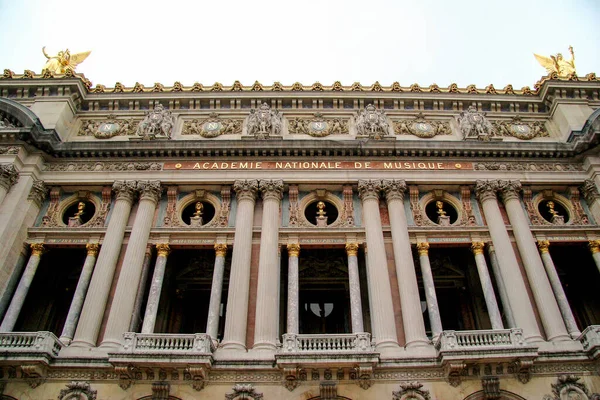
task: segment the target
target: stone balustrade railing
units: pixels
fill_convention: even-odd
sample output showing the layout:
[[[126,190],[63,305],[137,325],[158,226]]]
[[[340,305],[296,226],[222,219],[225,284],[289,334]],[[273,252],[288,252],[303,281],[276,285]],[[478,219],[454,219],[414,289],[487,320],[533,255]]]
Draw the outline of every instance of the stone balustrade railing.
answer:
[[[522,329],[514,329],[492,330],[460,331],[443,331],[435,345],[437,350],[445,351],[450,350],[458,350],[479,349],[501,347],[512,347],[523,346],[524,342]]]
[[[53,333],[44,331],[38,332],[18,332],[0,333],[0,352],[21,353],[36,353],[45,354],[56,357],[62,348],[63,345]]]
[[[191,334],[145,334],[129,332],[123,334],[124,339],[122,348],[120,353],[143,354],[153,353],[172,354],[192,353],[199,354],[211,354],[215,349],[214,345],[209,335],[203,333]]]
[[[371,342],[371,337],[369,333],[358,333],[354,334],[328,334],[324,335],[310,334],[283,334],[283,346],[281,352],[286,353],[311,353],[326,352],[347,353],[370,352],[375,352],[374,347]]]

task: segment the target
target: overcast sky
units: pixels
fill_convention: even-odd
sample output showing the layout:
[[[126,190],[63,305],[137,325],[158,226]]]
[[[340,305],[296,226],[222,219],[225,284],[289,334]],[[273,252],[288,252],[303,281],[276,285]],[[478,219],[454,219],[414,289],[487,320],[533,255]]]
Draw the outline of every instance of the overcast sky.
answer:
[[[206,86],[217,81],[229,86],[236,79],[249,87],[256,79],[267,86],[278,80],[287,86],[298,81],[308,86],[317,81],[328,86],[338,79],[346,86],[357,81],[369,86],[377,80],[384,86],[398,80],[404,87],[416,83],[426,87],[433,83],[446,87],[454,81],[461,87],[474,83],[481,89],[491,83],[499,89],[510,83],[516,87],[531,86],[546,72],[533,57],[534,52],[547,56],[560,52],[568,56],[568,45],[575,48],[577,73],[582,76],[590,72],[600,73],[600,0],[480,0],[476,1],[390,0],[347,1],[307,0],[294,2],[284,1],[130,1],[0,0],[0,69],[7,68],[21,74],[25,68],[40,73],[45,60],[40,48],[46,45],[49,55],[68,47],[72,53],[91,50],[91,55],[77,69],[93,82],[112,87],[117,80],[131,87],[137,80],[148,87],[157,81],[169,87],[175,80],[189,86],[198,81]]]

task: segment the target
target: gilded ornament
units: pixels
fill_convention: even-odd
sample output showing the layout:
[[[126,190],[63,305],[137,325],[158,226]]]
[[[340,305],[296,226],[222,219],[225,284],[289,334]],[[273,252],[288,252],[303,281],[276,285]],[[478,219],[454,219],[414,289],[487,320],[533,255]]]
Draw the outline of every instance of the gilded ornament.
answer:
[[[566,60],[561,53],[558,53],[549,57],[542,56],[534,53],[534,55],[539,64],[546,69],[547,73],[550,74],[556,73],[558,77],[562,77],[565,78],[576,73],[574,51],[571,45],[568,49],[571,55],[571,60]]]
[[[488,94],[497,94],[497,92],[492,83],[485,88],[485,93]]]
[[[377,92],[383,92],[383,89],[381,85],[377,80],[372,86],[371,85],[370,91]]]
[[[54,74],[51,70],[47,69],[43,69],[45,70],[42,70],[42,76],[40,76],[44,79],[50,79],[54,78]]]
[[[104,93],[106,89],[106,87],[105,86],[101,84],[97,84],[93,90],[93,93]]]
[[[283,87],[281,83],[279,82],[274,82],[274,83],[271,90],[274,91],[283,91]]]
[[[302,84],[298,82],[296,82],[292,85],[291,90],[292,91],[302,91],[304,90]]]
[[[123,93],[125,90],[125,86],[120,82],[116,82],[114,88],[113,93]]]
[[[466,90],[468,94],[478,94],[478,92],[476,86],[473,84],[467,86]]]
[[[399,83],[400,82],[393,82],[393,83],[391,87],[391,91],[394,92],[401,92],[403,91]]]
[[[289,243],[291,244],[287,244],[287,248],[289,257],[296,257],[296,259],[299,255],[300,249],[300,245],[297,243]]]
[[[100,247],[99,243],[90,243],[86,244],[87,255],[91,257],[96,257],[98,253]]]
[[[523,95],[534,95],[533,91],[531,90],[529,86],[524,86],[521,90]]]
[[[211,91],[215,92],[219,92],[223,91],[223,85],[221,83],[217,82],[215,83],[214,83],[210,90]]]
[[[547,240],[538,240],[537,243],[541,253],[548,253],[549,251],[550,242]]]
[[[448,88],[448,92],[451,93],[460,93],[458,87],[459,86],[455,83],[452,83]]]
[[[435,84],[430,85],[429,88],[429,92],[432,93],[441,93],[441,91],[438,85],[434,83]]]
[[[506,85],[503,90],[504,92],[504,94],[515,94],[513,87],[511,84]]]
[[[421,243],[417,243],[417,247],[418,253],[420,256],[427,256],[428,254],[429,247],[429,243],[425,242],[419,242]]]
[[[233,84],[230,90],[233,91],[243,91],[243,86],[240,81],[236,80]]]
[[[35,73],[33,71],[29,70],[24,70],[24,72],[22,76],[22,79],[33,79],[35,77]]]
[[[74,71],[76,67],[88,57],[91,51],[84,52],[80,53],[71,54],[68,48],[64,51],[60,51],[54,56],[49,56],[46,52],[43,46],[42,51],[47,60],[46,64],[44,65],[43,70],[47,70],[54,74],[65,74],[68,69]]]
[[[595,81],[597,80],[596,73],[592,73],[594,72],[588,74],[584,77],[589,81]]]
[[[46,250],[43,243],[32,243],[30,246],[32,252],[32,256],[41,256]]]
[[[203,85],[197,82],[195,82],[192,87],[191,90],[193,92],[199,92],[204,91]]]
[[[172,92],[181,92],[183,91],[183,87],[181,83],[182,82],[176,81],[173,85]]]
[[[410,92],[417,93],[423,92],[419,84],[417,83],[415,83],[410,86]]]
[[[214,247],[216,255],[216,257],[225,257],[227,252],[227,244],[225,243],[215,243]]]
[[[139,82],[136,82],[133,88],[132,92],[135,93],[143,93],[144,91],[144,85]]]
[[[264,90],[262,84],[261,84],[257,81],[256,80],[251,89],[251,91],[262,91]]]
[[[152,92],[163,92],[164,90],[164,85],[161,85],[163,84],[157,82],[156,84],[155,82],[152,90]]]
[[[335,81],[332,86],[331,90],[334,91],[342,91],[344,90],[342,85],[340,81]]]
[[[2,79],[13,79],[14,75],[15,75],[13,71],[9,69],[4,69],[4,70],[3,74]]]
[[[156,245],[157,253],[158,257],[167,257],[171,251],[170,248],[169,244],[165,243],[161,243]]]
[[[593,254],[600,252],[600,240],[590,240],[588,244],[588,246],[590,250],[592,253]]]
[[[485,243],[483,242],[473,242],[471,248],[475,256],[476,255],[481,255],[483,254],[483,250],[485,246]]]
[[[348,256],[352,256],[356,257],[358,253],[359,245],[358,243],[347,243],[345,246],[346,251]]]
[[[312,91],[324,91],[324,89],[321,83],[317,82],[316,82],[312,85],[311,90]]]
[[[362,86],[359,82],[354,82],[351,87],[351,91],[363,91],[363,87]]]

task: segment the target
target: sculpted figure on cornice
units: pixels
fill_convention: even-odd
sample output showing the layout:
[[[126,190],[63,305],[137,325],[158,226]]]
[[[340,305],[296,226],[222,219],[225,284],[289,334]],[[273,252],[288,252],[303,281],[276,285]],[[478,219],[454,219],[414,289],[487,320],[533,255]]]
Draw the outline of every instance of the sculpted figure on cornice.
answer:
[[[376,139],[381,139],[381,137],[389,135],[389,125],[384,111],[376,109],[374,105],[370,104],[365,107],[365,110],[359,110],[355,117],[357,133],[362,136],[367,136]]]
[[[258,109],[251,109],[247,124],[247,132],[249,136],[253,136],[258,139],[265,139],[270,136],[277,136],[281,135],[282,121],[282,116],[277,109],[272,110],[267,103],[263,103]]]
[[[401,120],[393,121],[394,132],[399,135],[414,135],[420,138],[431,138],[437,135],[451,135],[452,133],[450,126],[447,122],[439,121],[432,121],[426,120],[423,114],[419,113],[415,119],[409,120]]]
[[[154,110],[146,112],[146,116],[139,124],[136,131],[137,135],[143,139],[150,140],[157,138],[163,138],[170,139],[175,122],[175,120],[170,111],[166,110],[161,104],[156,104]]]
[[[306,134],[315,137],[323,137],[332,134],[347,134],[349,133],[347,121],[340,118],[324,118],[322,114],[318,113],[315,113],[313,118],[294,118],[289,120],[288,129],[289,133],[294,134]]]
[[[182,131],[182,135],[199,135],[206,138],[213,138],[223,134],[240,134],[242,131],[242,120],[232,119],[220,119],[216,113],[211,113],[208,118],[200,119],[194,119],[190,121],[185,121]]]
[[[82,121],[78,136],[93,136],[98,139],[108,139],[117,136],[124,136],[135,135],[136,131],[136,125],[140,121],[133,118],[125,119],[117,119],[115,115],[111,114],[106,119],[102,120],[87,119]]]
[[[477,139],[486,141],[498,136],[497,132],[493,126],[487,118],[485,113],[478,112],[476,106],[470,106],[466,112],[461,112],[457,119],[461,132],[463,133],[464,139]]]
[[[18,121],[11,116],[2,112],[0,112],[0,129],[11,129],[19,127],[23,126]]]
[[[513,137],[523,140],[529,140],[538,137],[548,137],[549,135],[544,126],[543,121],[523,122],[520,116],[516,115],[511,121],[495,121],[493,124],[497,131],[504,136]]]

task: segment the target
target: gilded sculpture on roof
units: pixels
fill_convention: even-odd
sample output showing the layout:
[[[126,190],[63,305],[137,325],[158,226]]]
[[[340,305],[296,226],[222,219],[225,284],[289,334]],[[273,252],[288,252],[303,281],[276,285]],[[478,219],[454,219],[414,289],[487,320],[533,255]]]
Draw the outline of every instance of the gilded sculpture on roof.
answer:
[[[542,56],[534,53],[534,55],[539,64],[543,66],[549,74],[556,73],[560,77],[568,77],[576,73],[574,57],[574,51],[572,46],[569,46],[569,51],[571,55],[571,60],[565,59],[561,53],[558,53],[549,57]]]
[[[46,64],[44,65],[43,70],[49,71],[54,74],[65,74],[69,70],[74,71],[76,67],[88,57],[91,51],[84,52],[80,53],[71,54],[68,48],[64,51],[60,51],[54,56],[49,56],[46,52],[43,46],[42,51],[47,60]]]

